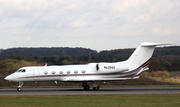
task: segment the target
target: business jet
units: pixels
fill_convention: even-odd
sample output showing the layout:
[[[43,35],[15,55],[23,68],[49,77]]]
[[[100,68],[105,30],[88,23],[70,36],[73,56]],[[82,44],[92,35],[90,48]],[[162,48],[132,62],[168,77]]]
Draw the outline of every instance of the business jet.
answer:
[[[48,65],[42,66],[22,67],[15,72],[11,74],[4,78],[6,80],[15,82],[19,82],[19,86],[17,87],[17,91],[21,91],[24,82],[29,82],[36,81],[34,82],[43,81],[55,81],[56,84],[58,82],[56,81],[73,82],[81,82],[84,89],[84,90],[88,90],[91,88],[90,87],[87,82],[92,82],[93,84],[93,90],[99,90],[99,87],[98,82],[101,81],[103,82],[108,81],[126,80],[131,79],[135,79],[139,78],[141,73],[149,69],[148,66],[154,50],[156,46],[163,45],[170,45],[168,44],[167,44],[146,42],[145,43],[141,43],[132,54],[126,61],[117,62],[113,63],[106,63],[102,62],[98,63],[91,63],[83,65],[74,65],[54,66],[46,66]]]

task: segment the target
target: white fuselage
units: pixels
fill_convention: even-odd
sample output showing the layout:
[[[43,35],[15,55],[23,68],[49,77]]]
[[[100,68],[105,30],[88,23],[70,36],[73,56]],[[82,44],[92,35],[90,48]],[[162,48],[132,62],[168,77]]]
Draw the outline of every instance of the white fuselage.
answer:
[[[5,78],[6,79],[10,81],[22,82],[33,81],[77,81],[75,82],[80,81],[78,82],[85,81],[92,81],[96,80],[97,81],[102,81],[107,79],[105,78],[116,78],[124,76],[122,74],[122,73],[129,70],[125,63],[123,62],[121,63],[91,63],[84,65],[74,65],[56,66],[39,66],[29,67],[25,67],[19,68],[26,71],[24,72],[16,72],[12,74]],[[97,68],[97,64],[98,66],[98,71]]]

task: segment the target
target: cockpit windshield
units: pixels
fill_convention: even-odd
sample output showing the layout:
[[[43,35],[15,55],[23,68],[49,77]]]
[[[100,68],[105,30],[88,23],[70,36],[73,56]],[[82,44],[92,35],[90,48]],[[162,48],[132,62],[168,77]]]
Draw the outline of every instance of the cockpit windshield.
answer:
[[[15,72],[21,72],[22,70],[23,69],[19,69]]]
[[[15,72],[26,72],[25,69],[20,69]]]

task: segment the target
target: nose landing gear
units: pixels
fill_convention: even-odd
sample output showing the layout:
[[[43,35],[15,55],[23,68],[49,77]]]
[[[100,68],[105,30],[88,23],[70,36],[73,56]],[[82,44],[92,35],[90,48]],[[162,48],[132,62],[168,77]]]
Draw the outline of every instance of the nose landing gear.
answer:
[[[17,91],[20,91],[18,92],[22,91],[21,87],[23,86],[23,82],[19,82],[19,87],[18,85]]]

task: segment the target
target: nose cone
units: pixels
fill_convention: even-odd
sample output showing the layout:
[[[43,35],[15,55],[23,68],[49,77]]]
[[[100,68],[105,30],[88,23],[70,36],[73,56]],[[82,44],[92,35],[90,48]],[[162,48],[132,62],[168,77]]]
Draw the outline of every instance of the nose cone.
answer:
[[[9,78],[7,77],[3,78],[6,80]]]
[[[3,79],[8,80],[9,80],[9,76],[7,76]]]
[[[8,81],[12,81],[13,80],[12,75],[8,75],[8,76],[4,78],[4,79]]]

